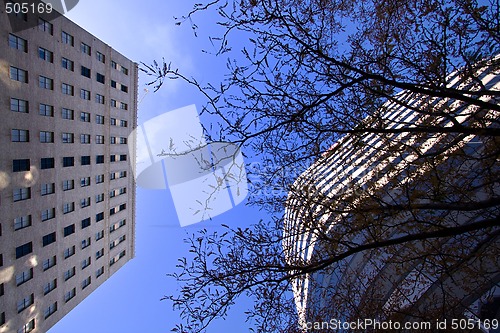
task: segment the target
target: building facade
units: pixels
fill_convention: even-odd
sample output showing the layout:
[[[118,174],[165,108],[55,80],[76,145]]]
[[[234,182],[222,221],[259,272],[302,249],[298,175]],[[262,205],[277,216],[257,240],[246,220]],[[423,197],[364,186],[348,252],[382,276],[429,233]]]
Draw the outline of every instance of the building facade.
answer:
[[[0,292],[0,332],[45,332],[90,294],[134,256],[135,232],[135,186],[128,146],[136,142],[127,142],[129,134],[137,126],[137,99],[138,65],[63,16],[56,17],[33,14],[11,16],[2,7],[0,15],[0,110],[2,117],[0,124]],[[18,26],[26,29],[12,29],[12,21]]]
[[[482,112],[455,100],[423,97],[403,90],[394,100],[387,103],[366,123],[395,131],[347,134],[296,180],[288,197],[285,218],[283,245],[287,263],[300,266],[317,265],[322,268],[302,275],[293,282],[293,292],[301,326],[308,331],[314,322],[323,322],[328,332],[330,319],[349,321],[359,319],[396,320],[400,323],[439,318],[491,319],[500,317],[500,240],[494,228],[470,234],[420,240],[410,243],[398,243],[382,248],[367,248],[328,263],[331,258],[360,246],[383,240],[394,240],[412,234],[473,224],[479,221],[498,221],[498,205],[467,207],[467,203],[495,200],[499,193],[499,166],[495,157],[498,146],[494,138],[461,133],[441,133],[430,130],[435,125],[449,127],[456,123],[482,126],[489,128],[497,126],[499,115],[497,111]],[[500,76],[495,66],[479,68],[475,74],[484,89],[500,91]],[[449,88],[461,89],[468,84],[459,74],[450,75]],[[435,204],[450,203],[460,201],[464,205],[449,210]],[[422,130],[413,132],[404,130],[410,127]],[[485,100],[491,101],[495,97],[485,96]],[[475,321],[475,328],[484,330]]]

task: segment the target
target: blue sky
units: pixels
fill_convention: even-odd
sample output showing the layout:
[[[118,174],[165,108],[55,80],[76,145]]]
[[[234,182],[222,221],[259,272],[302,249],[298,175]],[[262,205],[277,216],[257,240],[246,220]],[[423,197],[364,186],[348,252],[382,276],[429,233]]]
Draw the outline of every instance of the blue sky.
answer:
[[[259,214],[253,209],[242,205],[209,221],[185,228],[180,227],[169,191],[144,190],[139,188],[137,194],[136,239],[136,257],[127,264],[52,328],[48,333],[111,332],[168,332],[179,319],[179,312],[173,312],[170,301],[159,301],[163,296],[176,290],[178,284],[166,274],[173,272],[178,258],[188,254],[188,247],[182,240],[189,234],[204,227],[215,230],[223,223],[236,227],[257,221]],[[175,26],[173,17],[188,13],[195,1],[150,0],[141,2],[128,0],[80,0],[79,5],[66,16],[73,21],[132,60],[147,63],[164,58],[185,73],[195,76],[202,82],[219,80],[225,68],[225,61],[200,51],[212,48],[207,36],[216,31],[215,17],[210,15],[199,15],[195,23],[199,26],[199,36],[195,38],[189,24]],[[140,73],[139,84],[139,99],[143,99],[139,107],[139,124],[165,112],[194,103],[200,110],[203,100],[195,91],[178,80],[166,82],[165,86],[155,94],[150,87],[147,95],[144,90],[149,79]],[[227,320],[215,323],[207,332],[248,332],[243,312],[250,303],[246,299],[234,308]]]

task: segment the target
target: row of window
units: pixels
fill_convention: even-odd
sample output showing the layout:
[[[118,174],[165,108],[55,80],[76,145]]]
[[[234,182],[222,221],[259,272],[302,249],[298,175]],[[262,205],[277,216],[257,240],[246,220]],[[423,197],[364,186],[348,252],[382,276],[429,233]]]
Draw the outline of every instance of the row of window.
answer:
[[[11,129],[11,142],[30,142],[30,134],[29,130],[19,129]],[[54,143],[54,132],[48,131],[39,131],[39,138],[41,143]],[[74,143],[74,133],[69,133],[63,132],[61,136],[62,139],[62,143]],[[126,137],[119,137],[118,141],[116,136],[110,136],[110,144],[127,144],[128,141]],[[91,144],[91,138],[90,134],[80,134],[80,144]],[[103,135],[95,135],[95,144],[105,144],[105,139]]]
[[[27,40],[13,34],[9,34],[9,47],[20,50],[28,54],[28,42]],[[53,24],[41,18],[39,18],[39,29],[47,32],[51,35],[53,35]],[[70,46],[74,47],[74,36],[64,31],[61,31],[61,42]],[[53,52],[52,52],[41,47],[39,47],[39,55],[41,59],[48,61],[52,63],[53,61]],[[111,68],[118,70],[127,76],[129,71],[124,65],[119,65],[116,61],[111,61]],[[80,42],[80,48],[81,52],[85,54],[90,56],[92,53],[92,47],[84,42]],[[102,63],[106,63],[106,56],[102,53],[96,50],[95,55],[97,60]]]
[[[31,165],[31,159],[14,159],[12,165],[12,171],[17,172],[30,171]],[[41,158],[40,167],[41,170],[55,168],[55,158]],[[75,157],[62,157],[62,167],[73,167],[75,164]],[[109,162],[116,162],[127,161],[127,155],[125,154],[116,155],[115,153],[110,156]],[[91,156],[80,156],[80,165],[91,165]],[[96,164],[104,164],[104,155],[96,155]]]
[[[10,66],[10,78],[15,81],[18,81],[24,83],[28,83],[28,71],[12,66]],[[39,87],[43,89],[54,90],[54,79],[40,75],[39,76]],[[61,92],[66,95],[73,96],[75,95],[75,90],[74,86],[63,82],[61,85]],[[81,88],[80,91],[80,98],[84,100],[91,100],[91,91]],[[97,93],[95,95],[95,102],[99,104],[105,104],[105,96]],[[117,107],[117,100],[112,100],[109,104],[113,107]],[[127,110],[128,106],[124,103],[120,104],[121,109]],[[128,92],[128,87],[122,85],[122,91]],[[116,81],[115,86],[116,88]]]
[[[16,98],[10,98],[10,110],[14,112],[29,113],[29,101]],[[42,103],[39,103],[39,115],[54,117],[54,106]],[[63,119],[74,120],[74,110],[62,107],[61,110],[61,116]],[[115,126],[119,123],[123,127],[127,127],[127,120],[121,120],[118,123],[116,118],[110,118],[110,125]],[[90,113],[81,111],[80,116],[80,120],[86,122],[90,122]],[[104,124],[104,116],[100,115],[96,115],[96,123],[100,124]],[[120,102],[120,108],[124,110],[128,110],[128,106],[126,103]],[[111,103],[111,107],[118,107],[118,102],[112,98]],[[88,92],[88,96],[90,96],[90,92]],[[84,92],[87,94],[87,91]]]

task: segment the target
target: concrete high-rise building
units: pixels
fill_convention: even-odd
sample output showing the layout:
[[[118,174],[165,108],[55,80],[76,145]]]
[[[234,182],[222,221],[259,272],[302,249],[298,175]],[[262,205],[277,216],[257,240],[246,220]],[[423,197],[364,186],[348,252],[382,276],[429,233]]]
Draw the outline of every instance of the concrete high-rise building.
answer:
[[[479,328],[478,320],[500,318],[500,239],[496,228],[472,232],[465,237],[451,234],[408,243],[394,243],[392,247],[375,248],[378,240],[392,240],[412,234],[468,225],[481,221],[498,222],[498,206],[493,204],[500,193],[498,160],[495,156],[499,145],[493,136],[433,131],[434,125],[443,128],[462,125],[485,128],[497,128],[500,114],[493,110],[481,110],[456,100],[425,97],[404,90],[366,120],[367,128],[374,122],[376,128],[386,128],[386,132],[369,131],[345,135],[296,180],[288,197],[285,218],[283,248],[289,265],[310,265],[308,272],[293,281],[293,290],[300,323],[305,329],[311,329],[313,322],[325,323],[324,328],[331,329],[330,320],[375,319],[397,318],[401,323],[417,321],[431,315],[470,320]],[[474,74],[484,90],[500,91],[500,78],[497,65],[478,69]],[[449,88],[462,89],[471,83],[457,73],[449,76]],[[330,262],[334,257],[368,244],[375,245]],[[498,104],[498,98],[485,93],[483,99]],[[491,63],[497,63],[500,58],[496,57]],[[411,127],[417,131],[404,130]]]
[[[136,142],[127,142],[129,134],[137,126],[137,99],[138,65],[63,16],[49,17],[32,13],[9,17],[2,7],[0,13],[0,129],[0,294],[0,332],[45,332],[90,294],[134,256],[135,232],[135,186],[128,146]],[[25,25],[25,29],[12,29],[11,19],[17,27]]]

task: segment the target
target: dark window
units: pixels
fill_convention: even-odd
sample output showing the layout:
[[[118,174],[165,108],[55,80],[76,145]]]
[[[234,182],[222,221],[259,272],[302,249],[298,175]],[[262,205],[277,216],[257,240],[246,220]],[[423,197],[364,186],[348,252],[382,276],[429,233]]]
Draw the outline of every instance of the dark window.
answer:
[[[75,231],[75,225],[73,224],[64,228],[64,235],[65,237],[70,235],[74,233]]]
[[[104,155],[97,155],[96,158],[96,164],[100,164],[104,163]]]
[[[81,66],[81,75],[86,77],[89,78],[91,77],[91,70],[88,68],[84,66]]]
[[[74,166],[74,157],[63,157],[63,167],[67,167]]]
[[[99,73],[98,74],[97,72],[96,77],[97,82],[104,84],[105,82],[105,76]]]
[[[116,88],[117,86],[117,82],[113,80],[111,80],[111,87]]]
[[[28,171],[30,170],[30,159],[15,159],[17,160],[13,160],[13,172]]]
[[[90,165],[91,163],[91,161],[90,156],[81,156],[81,165]]]
[[[56,233],[54,232],[47,235],[43,236],[43,246],[46,246],[50,244],[55,242],[56,240]]]
[[[128,87],[124,85],[121,85],[121,91],[124,91],[122,92],[128,93]]]
[[[96,214],[96,222],[98,222],[104,219],[104,212],[99,212],[101,213]]]
[[[41,158],[41,169],[47,169],[54,168],[55,164],[55,162],[54,158]]]
[[[16,248],[16,259],[20,258],[32,252],[32,242],[30,242]]]
[[[120,161],[126,161],[127,159],[127,155],[123,154],[124,155],[120,155]]]
[[[91,224],[91,219],[89,218],[87,218],[81,221],[81,228],[83,229],[90,226]]]
[[[126,209],[126,204],[122,204],[119,206],[119,210],[121,211]]]
[[[116,155],[110,155],[110,162],[115,162],[116,160]]]

